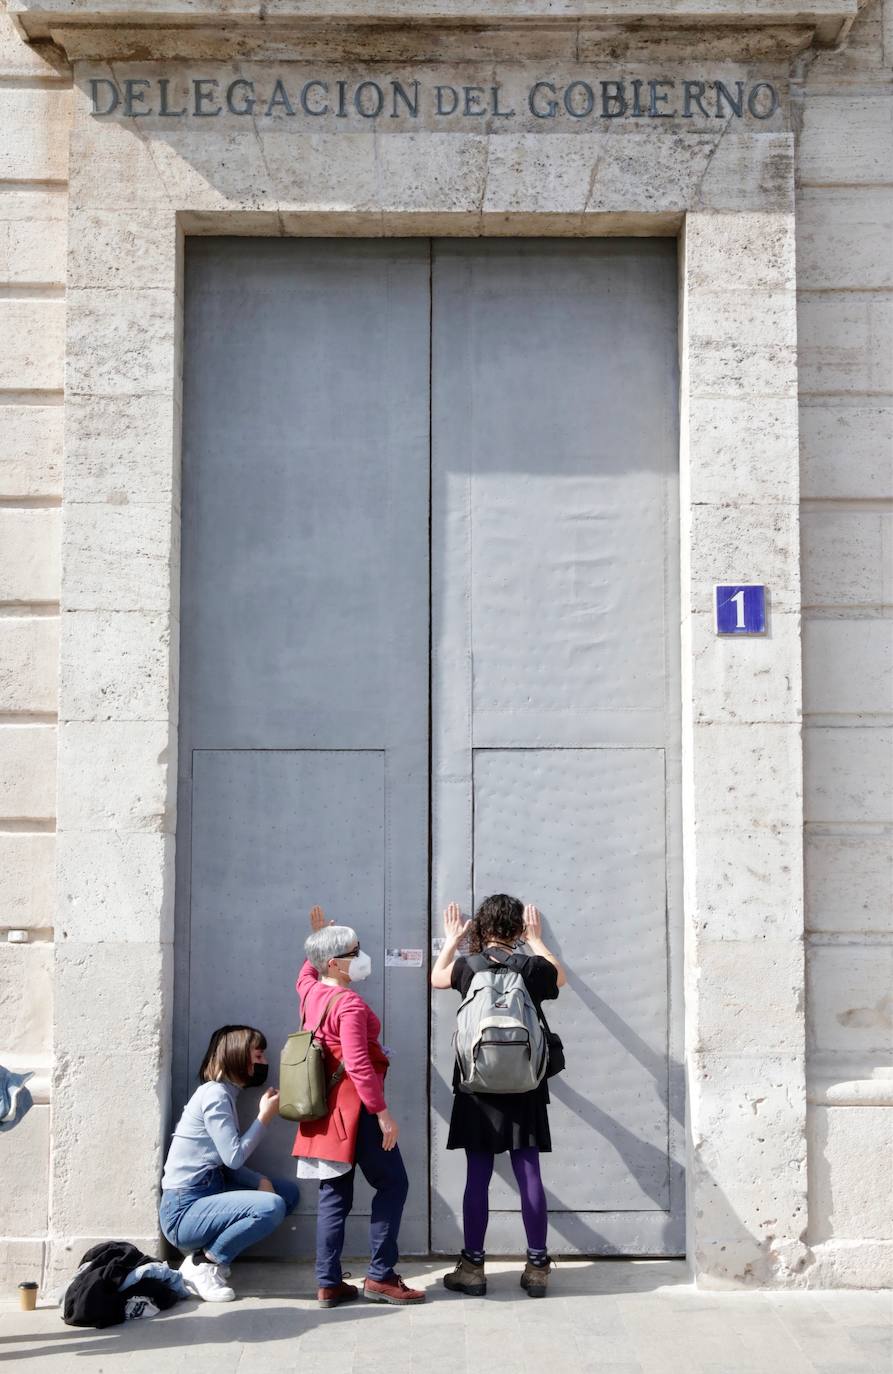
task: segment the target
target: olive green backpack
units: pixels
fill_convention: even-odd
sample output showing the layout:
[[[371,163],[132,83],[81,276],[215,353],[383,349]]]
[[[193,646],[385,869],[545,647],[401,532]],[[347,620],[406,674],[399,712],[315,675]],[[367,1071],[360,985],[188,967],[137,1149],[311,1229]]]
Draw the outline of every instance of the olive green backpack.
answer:
[[[316,1037],[333,1003],[345,989],[338,989],[328,999],[319,1022],[313,1030],[306,1030],[303,1016],[300,1030],[288,1036],[280,1057],[279,1092],[279,1115],[291,1121],[313,1121],[325,1117],[328,1111],[328,1094],[345,1072],[343,1062],[339,1063],[331,1080],[326,1082],[325,1049]]]

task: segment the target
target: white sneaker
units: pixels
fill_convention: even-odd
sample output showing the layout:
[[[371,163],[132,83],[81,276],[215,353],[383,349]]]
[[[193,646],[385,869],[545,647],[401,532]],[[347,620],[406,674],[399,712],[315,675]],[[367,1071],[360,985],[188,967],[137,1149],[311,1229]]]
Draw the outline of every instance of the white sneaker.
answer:
[[[224,1266],[208,1262],[197,1263],[191,1254],[182,1263],[179,1271],[183,1278],[187,1288],[191,1293],[205,1301],[214,1302],[227,1302],[235,1300],[235,1292],[225,1283],[222,1271]]]

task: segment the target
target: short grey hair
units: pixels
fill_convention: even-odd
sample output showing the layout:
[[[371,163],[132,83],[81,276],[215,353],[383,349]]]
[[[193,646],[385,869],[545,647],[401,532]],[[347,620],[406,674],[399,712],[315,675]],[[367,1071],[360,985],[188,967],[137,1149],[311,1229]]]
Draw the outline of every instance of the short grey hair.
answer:
[[[343,956],[358,944],[358,935],[353,928],[342,925],[328,925],[313,933],[306,939],[304,948],[305,956],[322,976],[327,974],[329,960]]]

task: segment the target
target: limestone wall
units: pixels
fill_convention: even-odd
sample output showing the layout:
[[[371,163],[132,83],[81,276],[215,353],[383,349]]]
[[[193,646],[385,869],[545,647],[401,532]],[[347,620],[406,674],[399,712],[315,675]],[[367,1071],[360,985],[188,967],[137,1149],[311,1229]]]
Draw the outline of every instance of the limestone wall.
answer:
[[[864,8],[843,51],[807,57],[800,68],[797,213],[802,525],[807,990],[809,1241],[827,1283],[872,1283],[893,1272],[893,1199],[888,1177],[893,1153],[893,1076],[893,1068],[893,816],[891,732],[893,717],[893,192],[893,0],[878,0]],[[887,1162],[887,1187],[878,1174]]]
[[[59,562],[61,501],[68,134],[71,83],[63,61],[47,46],[27,47],[5,13],[0,13],[0,468],[0,1064],[35,1070],[33,1109],[17,1129],[0,1136],[0,1174],[4,1180],[0,1240],[0,1267],[13,1278],[40,1277],[48,1218],[50,1119],[48,1082],[52,1048],[52,971],[55,912],[54,855],[56,731],[59,625]],[[27,931],[27,944],[8,941],[9,930]]]

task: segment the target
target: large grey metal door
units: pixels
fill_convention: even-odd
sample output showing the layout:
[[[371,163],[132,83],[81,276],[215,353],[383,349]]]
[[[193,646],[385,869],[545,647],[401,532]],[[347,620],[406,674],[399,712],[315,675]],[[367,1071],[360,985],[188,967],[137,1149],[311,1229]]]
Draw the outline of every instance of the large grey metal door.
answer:
[[[443,904],[505,889],[542,906],[551,938],[572,972],[553,1019],[567,1043],[569,1073],[553,1087],[554,1154],[545,1161],[555,1252],[681,1253],[681,1079],[678,1067],[678,684],[676,304],[674,244],[654,241],[268,241],[221,239],[190,242],[187,258],[184,403],[182,649],[178,841],[175,1111],[186,1097],[211,1028],[230,1019],[261,1024],[274,1052],[295,1021],[294,979],[312,901],[356,925],[377,969],[366,989],[396,1053],[390,1091],[412,1184],[402,1240],[406,1251],[451,1250],[459,1243],[463,1157],[445,1152],[455,995],[433,998],[430,1117],[427,972],[406,963],[384,968],[385,947],[427,948],[431,804],[435,936]],[[503,1177],[495,1183],[489,1249],[515,1251],[523,1244],[515,1190]],[[311,1195],[296,1222],[270,1241],[271,1253],[311,1253]],[[258,1157],[262,1169],[292,1173],[290,1127],[275,1125]],[[360,1189],[347,1249],[363,1251],[368,1194]],[[429,793],[429,633],[433,763]]]
[[[400,1049],[388,1101],[404,1127],[401,1143],[413,1180],[404,1230],[408,1250],[427,1250],[427,991],[424,969],[385,966],[385,947],[426,947],[428,886],[429,251],[427,242],[246,241],[234,238],[191,241],[187,255],[184,393],[182,643],[178,841],[176,1111],[189,1092],[211,1029],[228,1021],[255,1023],[268,1034],[275,1082],[277,1050],[298,1019],[294,986],[312,902],[357,928],[375,966],[368,997],[383,1016],[386,1040]],[[275,1122],[256,1157],[260,1169],[293,1177],[293,1126]],[[270,1240],[268,1253],[311,1254],[314,1190],[307,1189],[300,1217]],[[359,1184],[348,1249],[364,1248],[369,1196]],[[253,1112],[257,1093],[245,1093],[245,1114]]]
[[[553,1154],[544,1158],[554,1252],[679,1254],[683,1248],[677,943],[679,722],[678,690],[676,245],[667,241],[451,241],[435,244],[432,276],[433,904],[459,900],[468,911],[490,891],[509,891],[542,907],[550,941],[568,965],[571,978],[550,1020],[565,1040],[569,1070],[552,1085]],[[445,1151],[455,997],[433,1000],[432,1235],[436,1251],[459,1246],[464,1156]],[[516,1190],[504,1163],[491,1196],[490,1251],[516,1251],[523,1243]]]

